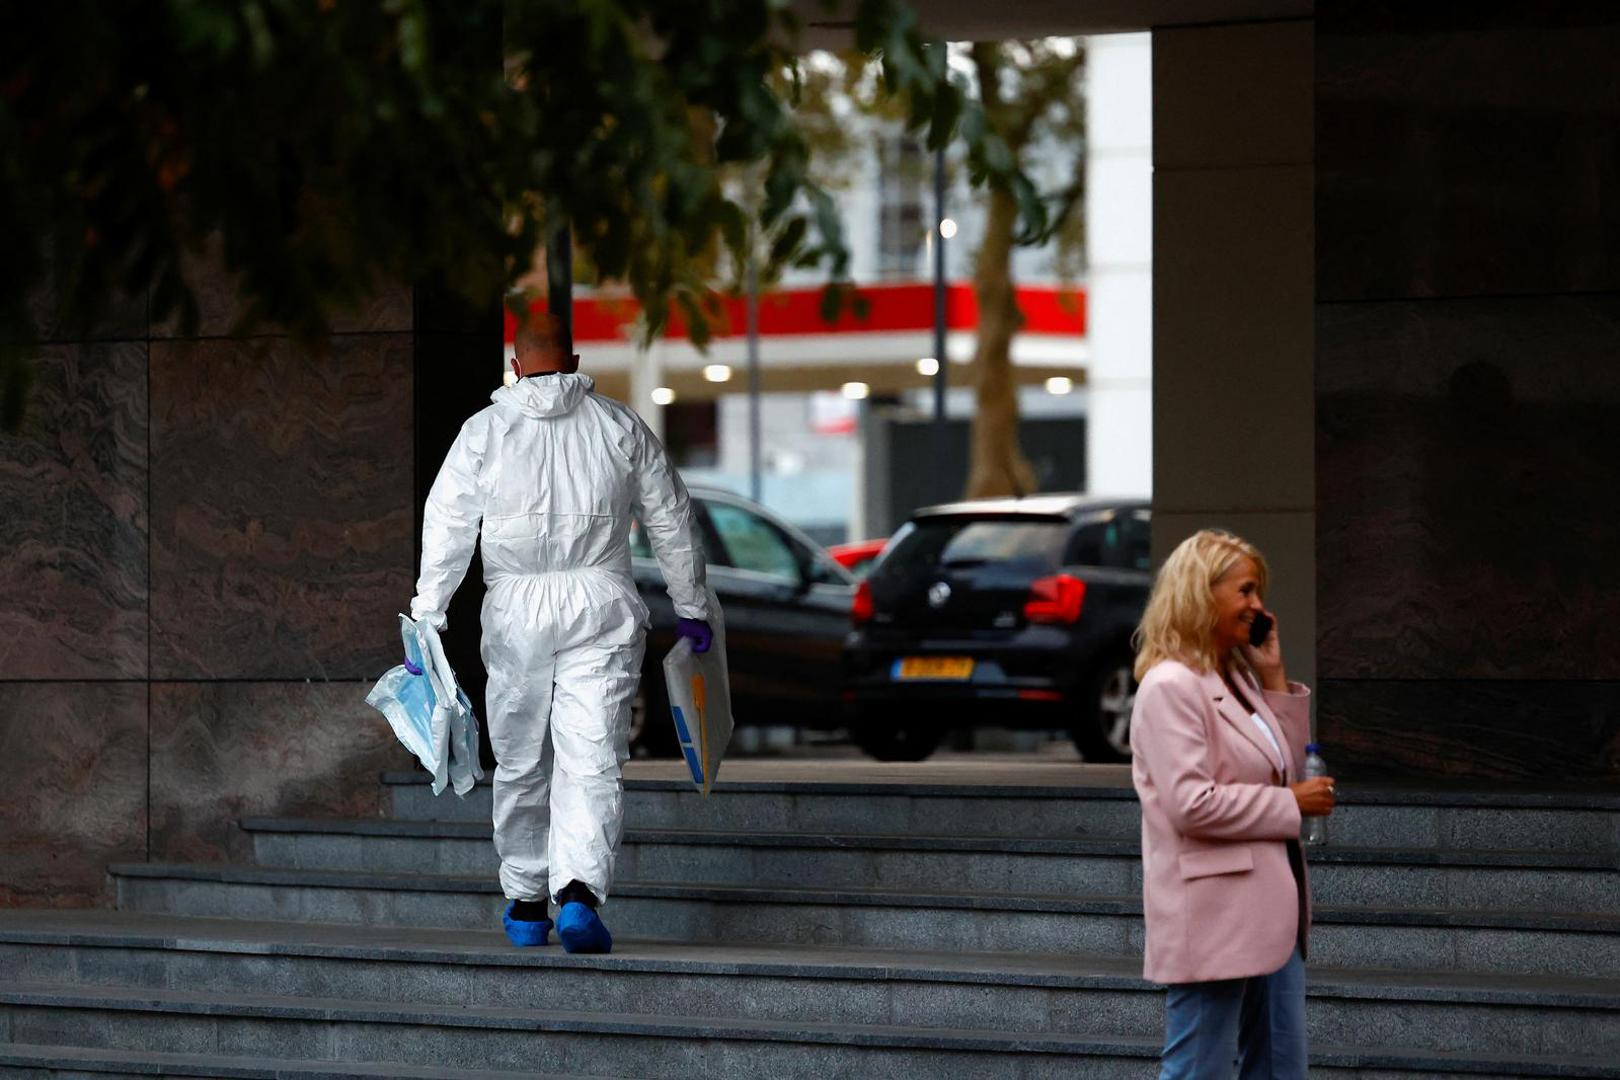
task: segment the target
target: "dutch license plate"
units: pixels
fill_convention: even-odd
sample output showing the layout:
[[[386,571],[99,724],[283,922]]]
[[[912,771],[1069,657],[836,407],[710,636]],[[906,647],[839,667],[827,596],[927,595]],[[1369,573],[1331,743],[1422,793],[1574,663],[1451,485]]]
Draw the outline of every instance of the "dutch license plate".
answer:
[[[894,673],[898,680],[966,680],[972,677],[974,662],[973,658],[957,657],[906,657],[897,661]]]

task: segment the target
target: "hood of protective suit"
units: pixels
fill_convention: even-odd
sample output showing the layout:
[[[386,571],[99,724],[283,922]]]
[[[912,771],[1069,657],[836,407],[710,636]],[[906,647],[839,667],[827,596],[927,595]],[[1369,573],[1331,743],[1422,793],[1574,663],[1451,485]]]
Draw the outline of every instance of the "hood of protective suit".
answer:
[[[586,374],[560,374],[522,378],[512,385],[499,388],[491,395],[491,399],[497,406],[512,409],[534,418],[545,418],[563,415],[572,411],[586,395],[594,389],[594,380]]]

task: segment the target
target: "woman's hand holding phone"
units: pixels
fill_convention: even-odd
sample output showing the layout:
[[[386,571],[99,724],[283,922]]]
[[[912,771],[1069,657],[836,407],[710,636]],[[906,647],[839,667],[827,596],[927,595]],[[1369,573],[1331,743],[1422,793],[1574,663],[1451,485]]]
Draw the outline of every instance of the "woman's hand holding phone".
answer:
[[[1284,669],[1276,620],[1270,612],[1264,610],[1256,614],[1250,625],[1249,643],[1240,647],[1246,660],[1261,682],[1264,688],[1276,692],[1287,692],[1288,684]]]

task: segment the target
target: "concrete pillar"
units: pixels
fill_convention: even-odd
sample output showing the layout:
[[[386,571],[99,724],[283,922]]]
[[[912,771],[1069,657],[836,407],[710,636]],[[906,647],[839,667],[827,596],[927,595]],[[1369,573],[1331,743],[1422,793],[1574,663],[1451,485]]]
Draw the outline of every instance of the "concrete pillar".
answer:
[[[1302,20],[1161,30],[1153,33],[1154,230],[1153,318],[1155,558],[1161,560],[1180,540],[1203,526],[1224,526],[1255,542],[1267,556],[1274,574],[1269,604],[1278,614],[1290,676],[1310,682],[1315,674],[1314,276],[1313,191],[1313,22]]]
[[[1152,420],[1152,237],[1152,37],[1146,33],[1098,36],[1087,39],[1087,180],[1085,206],[1088,258],[1087,491],[1105,495],[1145,495],[1152,492],[1153,425]]]

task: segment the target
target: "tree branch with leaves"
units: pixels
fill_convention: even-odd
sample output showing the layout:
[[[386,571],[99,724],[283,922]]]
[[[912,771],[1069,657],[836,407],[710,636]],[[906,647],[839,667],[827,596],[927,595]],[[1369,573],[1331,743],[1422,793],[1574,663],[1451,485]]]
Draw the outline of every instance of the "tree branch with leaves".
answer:
[[[1084,99],[1081,85],[1086,55],[1078,40],[1048,39],[1038,42],[974,43],[970,51],[978,92],[978,107],[964,126],[979,133],[969,144],[973,176],[988,189],[985,229],[975,261],[974,286],[979,312],[975,354],[976,396],[969,471],[964,494],[970,498],[1027,494],[1035,489],[1035,473],[1019,447],[1017,391],[1011,363],[1012,340],[1024,320],[1017,307],[1011,256],[1015,245],[1039,243],[1067,228],[1072,229],[1083,194]],[[1044,140],[1075,146],[1073,178],[1056,192],[1041,195],[1027,175],[1025,158]],[[1037,215],[1025,209],[1032,203],[1041,209]]]
[[[384,282],[444,281],[475,306],[509,301],[550,234],[566,228],[602,279],[623,283],[646,313],[645,333],[658,336],[674,303],[703,339],[717,251],[743,255],[752,222],[775,238],[771,260],[821,266],[829,274],[828,315],[842,303],[848,255],[834,202],[810,174],[811,149],[793,114],[800,69],[797,16],[782,0],[589,0],[393,0],[372,4],[306,0],[60,2],[0,7],[0,228],[9,244],[0,266],[0,427],[20,422],[38,296],[47,280],[74,321],[91,321],[116,291],[151,298],[150,318],[193,327],[198,316],[187,268],[215,242],[244,302],[238,331],[271,323],[310,343]],[[958,134],[964,92],[909,6],[896,0],[850,0],[857,49],[882,65],[888,91],[905,104],[906,123],[940,146]],[[725,171],[741,164],[763,170],[758,210],[751,213],[724,188]],[[1017,164],[994,152],[981,154],[986,175],[1000,175]],[[1039,227],[1037,205],[1020,203],[1026,229]],[[987,132],[962,129],[970,144]]]

